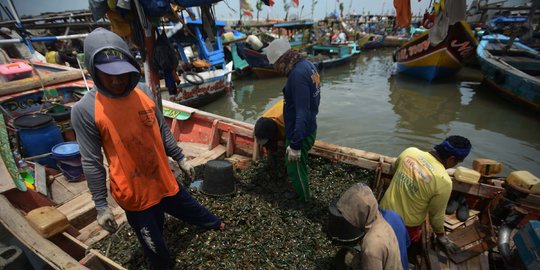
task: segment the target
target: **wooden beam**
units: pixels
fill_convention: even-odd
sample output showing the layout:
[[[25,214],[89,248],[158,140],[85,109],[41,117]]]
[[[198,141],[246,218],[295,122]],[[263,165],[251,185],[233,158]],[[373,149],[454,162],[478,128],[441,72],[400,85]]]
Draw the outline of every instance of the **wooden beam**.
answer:
[[[95,221],[91,223],[91,224],[80,230],[80,235],[76,238],[85,244],[89,246],[101,240],[110,234],[105,230]],[[111,207],[114,217],[116,221],[119,226],[127,221],[127,219],[124,211],[121,207],[117,206],[118,207]]]
[[[88,269],[79,263],[78,261],[71,257],[57,246],[37,233],[30,225],[18,210],[16,210],[6,197],[0,194],[0,221],[6,228],[9,231],[20,241],[39,257],[49,264],[53,269]]]
[[[217,159],[222,156],[226,153],[226,147],[222,145],[218,145],[213,149],[204,153],[198,157],[188,161],[193,167],[195,167],[206,164],[207,161]]]
[[[40,79],[37,77],[28,78],[14,81],[4,83],[0,83],[0,95],[5,95],[22,92],[33,89],[41,87]],[[77,69],[73,69],[44,75],[41,75],[41,80],[44,86],[48,86],[65,82],[70,81],[78,80],[82,79],[81,71]]]
[[[96,211],[92,200],[92,196],[89,192],[85,192],[70,200],[61,205],[56,208],[65,215],[68,219],[69,223],[77,229],[81,229],[85,227],[96,219]]]
[[[345,163],[358,166],[370,170],[375,170],[377,167],[381,158],[383,159],[382,170],[383,174],[391,174],[392,170],[392,166],[395,161],[395,158],[393,158],[374,153],[352,148],[344,147],[317,140],[310,152],[312,154]]]

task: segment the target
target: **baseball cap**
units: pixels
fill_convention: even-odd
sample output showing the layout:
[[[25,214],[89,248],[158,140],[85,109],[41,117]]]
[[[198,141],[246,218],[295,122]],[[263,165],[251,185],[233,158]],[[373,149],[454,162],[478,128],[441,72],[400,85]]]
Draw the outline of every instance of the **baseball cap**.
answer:
[[[131,64],[126,56],[120,51],[113,49],[107,49],[101,51],[95,56],[94,61],[95,67],[101,71],[107,74],[112,75],[118,75],[133,72],[139,73],[138,69]]]
[[[279,38],[281,39],[276,39],[274,40],[264,49],[263,50],[266,54],[270,64],[274,64],[281,56],[291,48],[289,41],[285,38]]]

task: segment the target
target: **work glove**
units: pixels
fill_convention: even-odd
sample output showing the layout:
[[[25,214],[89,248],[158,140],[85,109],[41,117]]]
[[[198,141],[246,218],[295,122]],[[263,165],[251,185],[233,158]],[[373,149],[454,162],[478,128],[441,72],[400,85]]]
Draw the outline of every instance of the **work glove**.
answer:
[[[109,207],[104,207],[106,208],[97,208],[97,221],[99,225],[110,233],[114,233],[118,228],[118,224],[116,222],[112,213],[112,212]]]
[[[301,156],[301,150],[295,150],[288,146],[286,150],[286,154],[289,162],[296,162],[300,160]]]
[[[195,176],[195,171],[194,167],[190,165],[190,164],[186,162],[185,158],[184,158],[179,161],[178,160],[178,164],[183,172],[190,178],[193,179]]]
[[[444,236],[438,236],[437,239],[441,245],[443,245],[446,250],[449,254],[452,254],[458,252],[460,249],[456,244],[447,237],[443,235]]]

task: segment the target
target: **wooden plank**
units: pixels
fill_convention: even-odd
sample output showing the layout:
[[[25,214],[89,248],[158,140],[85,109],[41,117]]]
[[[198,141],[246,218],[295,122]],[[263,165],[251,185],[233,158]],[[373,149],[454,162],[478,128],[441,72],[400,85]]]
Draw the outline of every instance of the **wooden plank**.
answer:
[[[35,179],[35,183],[36,191],[44,195],[44,196],[48,196],[47,185],[47,178],[46,174],[45,167],[41,165],[38,163],[34,163]]]
[[[73,182],[69,182],[61,173],[60,175],[56,176],[54,182],[52,183],[50,188],[52,193],[52,197],[53,201],[57,204],[62,204],[72,199],[80,194],[88,191],[88,187],[86,181]]]
[[[9,172],[2,158],[0,158],[0,193],[2,193],[8,190],[16,188],[13,178]]]
[[[100,261],[101,265],[103,266],[105,270],[128,270],[122,266],[109,258],[100,253],[99,251],[94,249],[90,249],[88,254],[91,254]]]
[[[456,191],[468,194],[475,196],[480,197],[491,199],[495,197],[495,195],[501,192],[504,192],[504,189],[496,186],[484,184],[478,183],[480,184],[471,184],[458,181],[453,181],[453,190]]]
[[[35,231],[21,214],[21,213],[16,210],[5,196],[0,194],[0,221],[13,235],[33,252],[55,269],[88,269],[51,242],[44,238]]]
[[[383,174],[392,174],[392,166],[396,159],[371,152],[331,144],[321,141],[316,141],[315,144],[309,153],[315,155],[345,163],[358,166],[370,170],[375,170],[379,163],[380,158],[382,158],[384,162],[382,165],[382,170]]]
[[[90,246],[106,237],[109,233],[105,230],[95,221],[90,224],[84,228],[80,230],[80,235],[76,238],[85,244]],[[111,207],[114,216],[116,221],[119,226],[127,221],[127,219],[124,210],[120,207]]]
[[[222,156],[226,153],[226,147],[222,145],[217,146],[211,150],[204,153],[200,156],[194,159],[187,161],[194,167],[196,167],[205,164],[207,161],[217,159]]]
[[[0,83],[0,95],[5,95],[22,92],[33,89],[38,88],[42,86],[48,86],[65,82],[77,80],[81,80],[82,76],[81,71],[77,69],[73,69],[49,74],[41,75],[41,80],[38,76],[33,77],[4,83]]]
[[[63,233],[63,236],[71,241],[79,247],[87,252],[86,256],[80,260],[80,263],[87,266],[93,270],[101,269],[108,270],[123,270],[127,269],[123,267],[109,258],[103,255],[97,250],[88,248],[90,247],[78,239],[66,233]]]
[[[450,215],[445,215],[445,225],[444,223],[445,228],[447,228],[451,230],[453,230],[458,227],[464,224],[468,221],[475,218],[479,213],[479,211],[472,209],[470,209],[469,212],[469,218],[465,221],[463,222],[458,219],[457,218],[455,213]]]
[[[235,170],[244,170],[250,167],[251,166],[251,162],[252,160],[248,157],[234,154],[230,157],[224,159],[231,162]]]
[[[484,229],[482,229],[478,222],[474,224],[457,230],[456,230],[446,236],[461,248],[469,244],[482,239],[486,237],[486,233]]]
[[[465,250],[452,254],[449,255],[449,257],[454,263],[459,264],[468,260],[480,254],[489,249],[491,245],[486,241],[482,241]]]
[[[209,150],[206,144],[195,143],[189,142],[178,142],[177,145],[181,148],[183,153],[186,157],[186,158],[191,159],[199,156],[203,153]]]
[[[56,208],[65,215],[68,219],[71,225],[78,229],[82,229],[83,228],[94,221],[96,217],[96,211],[92,200],[92,196],[90,192],[84,192],[70,200],[61,205]]]

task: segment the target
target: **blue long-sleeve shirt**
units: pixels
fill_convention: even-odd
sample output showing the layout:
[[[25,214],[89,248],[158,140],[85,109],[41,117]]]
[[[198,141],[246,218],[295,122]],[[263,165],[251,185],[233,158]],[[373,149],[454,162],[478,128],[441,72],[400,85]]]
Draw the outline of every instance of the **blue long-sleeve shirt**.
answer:
[[[320,101],[320,77],[315,66],[306,59],[302,59],[297,62],[289,73],[287,82],[283,90],[284,98],[285,102],[284,107],[285,133],[286,139],[290,140],[290,145],[291,149],[300,150],[303,140],[317,129],[316,116],[317,115]]]

